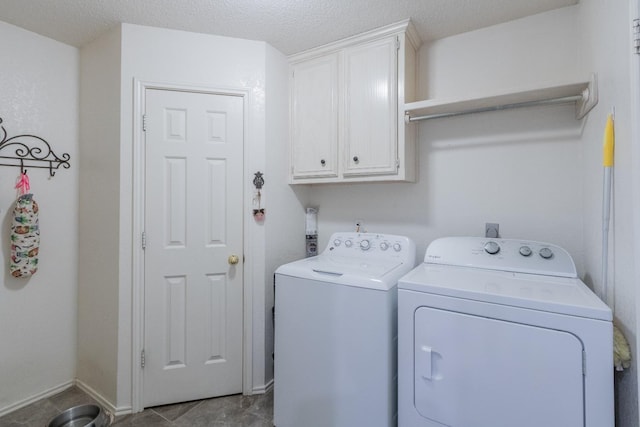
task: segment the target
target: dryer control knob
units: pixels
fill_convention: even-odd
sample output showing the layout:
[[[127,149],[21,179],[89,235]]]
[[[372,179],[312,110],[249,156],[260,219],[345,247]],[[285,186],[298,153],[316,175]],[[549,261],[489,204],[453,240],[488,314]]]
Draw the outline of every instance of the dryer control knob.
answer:
[[[382,251],[386,251],[389,247],[389,244],[387,242],[384,242],[380,243],[380,248]]]
[[[532,253],[532,251],[530,247],[528,246],[521,246],[519,250],[519,253],[523,256],[527,257],[531,255]]]
[[[353,242],[350,240],[346,240],[345,242],[345,246],[350,248],[352,246]]]
[[[484,246],[484,250],[489,254],[493,255],[497,254],[500,250],[500,247],[496,242],[492,241],[488,241]]]
[[[393,244],[393,248],[396,252],[400,252],[402,250],[402,246],[398,243],[394,243],[396,244]]]
[[[369,241],[365,239],[360,242],[360,248],[363,250],[367,250],[369,249],[371,245]]]
[[[336,247],[341,245],[341,240],[339,239],[335,239],[333,243]]]
[[[539,254],[542,258],[547,259],[549,259],[553,257],[553,251],[549,248],[545,247],[545,248],[540,249]]]

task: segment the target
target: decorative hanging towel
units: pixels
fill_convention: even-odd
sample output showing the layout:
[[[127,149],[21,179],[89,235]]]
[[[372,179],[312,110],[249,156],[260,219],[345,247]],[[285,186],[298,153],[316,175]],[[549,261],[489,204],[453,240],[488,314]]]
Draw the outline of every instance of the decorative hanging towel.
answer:
[[[38,219],[38,206],[33,198],[33,194],[23,194],[17,199],[15,208],[13,212],[13,219],[11,227],[11,258],[10,271],[13,277],[29,277],[36,273],[38,266],[38,255],[40,239],[40,235]]]

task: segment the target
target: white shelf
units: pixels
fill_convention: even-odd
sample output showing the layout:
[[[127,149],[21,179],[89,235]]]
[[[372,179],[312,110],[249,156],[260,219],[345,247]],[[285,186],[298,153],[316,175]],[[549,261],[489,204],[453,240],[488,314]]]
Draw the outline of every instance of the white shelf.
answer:
[[[469,98],[447,99],[438,100],[434,99],[415,102],[405,104],[405,118],[407,122],[474,113],[545,104],[563,103],[574,102],[576,107],[576,119],[582,119],[597,103],[598,99],[596,74],[592,74],[590,81],[574,82],[549,86],[507,91]]]

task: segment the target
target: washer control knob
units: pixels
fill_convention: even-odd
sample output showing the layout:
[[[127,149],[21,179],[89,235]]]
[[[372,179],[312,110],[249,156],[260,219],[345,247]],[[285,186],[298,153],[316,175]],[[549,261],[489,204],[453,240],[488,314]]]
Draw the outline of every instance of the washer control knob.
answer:
[[[545,247],[545,248],[540,249],[539,254],[542,258],[547,259],[549,259],[553,257],[553,251],[549,248]]]
[[[333,243],[335,247],[336,246],[337,247],[341,245],[341,243],[342,243],[340,239],[335,239]]]
[[[389,247],[389,244],[387,242],[384,242],[380,243],[380,248],[382,251],[386,251]]]
[[[500,247],[496,242],[492,241],[488,241],[484,246],[484,250],[489,254],[493,255],[497,254],[500,250]]]
[[[397,243],[393,244],[393,247],[394,251],[399,252],[402,250],[402,247],[400,243]]]
[[[350,240],[346,240],[345,242],[345,246],[349,248],[352,246],[353,242]]]
[[[527,257],[531,255],[532,253],[532,251],[530,247],[528,246],[521,246],[519,250],[519,252],[522,256]]]
[[[368,250],[371,246],[370,241],[365,239],[360,242],[360,248],[363,250]]]

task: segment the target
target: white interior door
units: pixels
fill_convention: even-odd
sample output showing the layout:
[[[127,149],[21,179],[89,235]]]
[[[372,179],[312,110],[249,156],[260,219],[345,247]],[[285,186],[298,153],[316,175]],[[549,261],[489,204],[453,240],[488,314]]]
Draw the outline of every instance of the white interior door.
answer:
[[[205,398],[242,392],[243,292],[242,178],[243,174],[243,98],[236,96],[153,89],[146,89],[145,130],[146,169],[145,178],[145,330],[143,392],[144,407]]]

